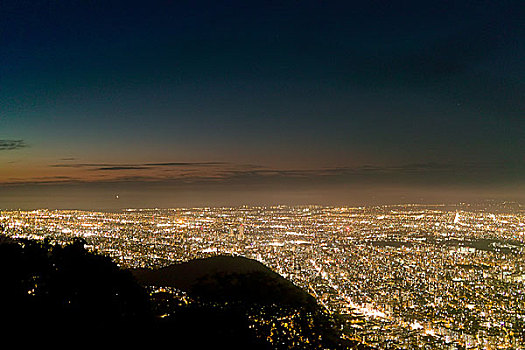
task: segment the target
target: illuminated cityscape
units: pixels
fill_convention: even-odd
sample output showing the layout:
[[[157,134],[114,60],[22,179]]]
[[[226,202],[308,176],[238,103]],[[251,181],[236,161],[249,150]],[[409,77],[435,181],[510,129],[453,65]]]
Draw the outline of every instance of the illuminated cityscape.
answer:
[[[218,255],[239,255],[258,260],[313,295],[326,309],[344,319],[344,335],[380,349],[522,349],[525,345],[525,210],[518,203],[482,207],[466,205],[402,205],[359,207],[291,206],[148,209],[129,209],[111,212],[66,210],[0,211],[0,224],[5,234],[13,238],[48,239],[60,243],[68,242],[77,237],[85,239],[89,249],[111,257],[123,268],[160,267],[197,258]]]
[[[525,350],[525,2],[516,0],[456,1],[350,1],[346,0],[260,1],[98,1],[0,0],[0,320],[25,332],[39,326],[52,347],[68,333],[76,337],[88,324],[133,342],[139,332],[151,339],[169,338],[177,348],[232,348],[272,350],[381,349],[490,349]],[[212,346],[183,346],[183,339],[211,341]],[[122,324],[127,334],[116,331],[113,326]],[[129,332],[128,321],[140,330]]]

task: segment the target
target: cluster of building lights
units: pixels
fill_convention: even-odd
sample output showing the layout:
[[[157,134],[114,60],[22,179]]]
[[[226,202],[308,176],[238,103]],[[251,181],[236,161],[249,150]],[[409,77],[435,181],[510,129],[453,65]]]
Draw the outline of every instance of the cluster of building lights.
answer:
[[[518,349],[525,346],[525,213],[519,205],[507,211],[473,209],[466,206],[433,206],[400,205],[352,208],[344,207],[300,206],[213,208],[133,209],[115,212],[65,211],[0,211],[0,224],[8,236],[36,239],[50,238],[59,243],[70,241],[74,237],[83,237],[91,249],[111,257],[124,268],[159,267],[196,258],[220,254],[240,255],[260,261],[315,296],[319,303],[345,320],[344,331],[347,336],[381,348],[415,349],[423,347],[440,349],[461,348],[487,349],[492,348]]]

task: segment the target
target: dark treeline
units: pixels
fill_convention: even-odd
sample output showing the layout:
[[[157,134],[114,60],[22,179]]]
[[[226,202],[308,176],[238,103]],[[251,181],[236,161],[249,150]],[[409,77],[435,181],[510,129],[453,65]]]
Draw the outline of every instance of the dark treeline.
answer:
[[[313,299],[306,297],[300,289],[283,288],[281,282],[262,272],[229,274],[219,273],[197,281],[185,295],[184,301],[169,293],[151,293],[151,288],[139,284],[131,272],[120,268],[109,258],[86,250],[84,241],[79,239],[62,246],[49,241],[13,240],[2,236],[0,240],[0,303],[3,340],[13,337],[24,342],[50,343],[57,347],[61,345],[111,344],[118,345],[169,345],[175,349],[198,348],[296,349],[334,349],[363,348],[359,343],[341,340],[337,320],[319,308]]]

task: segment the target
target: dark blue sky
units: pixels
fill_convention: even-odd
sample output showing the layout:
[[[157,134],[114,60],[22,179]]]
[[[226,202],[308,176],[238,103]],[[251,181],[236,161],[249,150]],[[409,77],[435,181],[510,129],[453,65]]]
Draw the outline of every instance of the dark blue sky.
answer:
[[[160,192],[159,206],[217,203],[268,202],[353,202],[388,199],[381,194],[390,191],[389,200],[434,200],[436,193],[460,193],[449,198],[523,197],[525,168],[525,63],[524,30],[525,6],[522,1],[166,1],[7,1],[0,2],[0,185],[9,206],[84,206],[153,205]],[[135,201],[107,202],[116,192],[135,193]],[[43,191],[61,193],[56,203],[38,201]],[[92,194],[79,201],[87,191]]]

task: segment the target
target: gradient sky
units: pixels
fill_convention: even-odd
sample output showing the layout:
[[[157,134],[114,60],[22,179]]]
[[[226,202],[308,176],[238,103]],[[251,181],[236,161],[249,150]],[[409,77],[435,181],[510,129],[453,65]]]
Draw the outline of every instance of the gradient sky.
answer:
[[[522,1],[142,1],[6,1],[0,1],[0,208],[98,208],[265,204],[353,204],[481,200],[525,200],[525,6]]]

